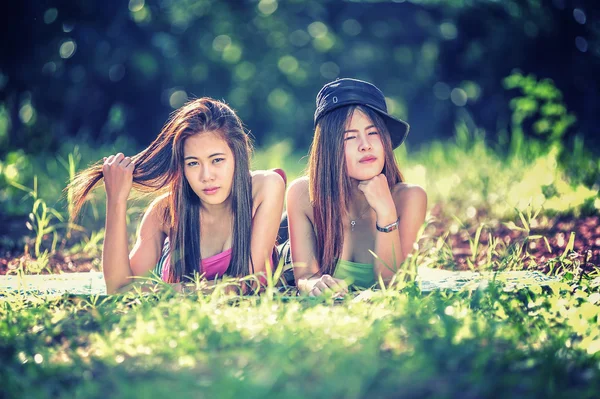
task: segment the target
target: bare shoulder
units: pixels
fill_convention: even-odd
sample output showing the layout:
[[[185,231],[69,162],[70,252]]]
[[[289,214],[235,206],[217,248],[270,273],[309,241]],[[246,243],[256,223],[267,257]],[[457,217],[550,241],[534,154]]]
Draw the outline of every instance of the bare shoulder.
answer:
[[[295,201],[300,201],[310,203],[309,192],[309,181],[307,176],[304,176],[297,179],[292,182],[289,187],[287,191],[287,196],[288,200],[292,199]]]
[[[150,204],[145,212],[144,219],[147,219],[153,223],[158,225],[160,229],[164,232],[167,230],[164,222],[164,218],[168,208],[168,204],[170,193],[166,193],[154,199]]]
[[[311,218],[312,218],[312,206],[310,201],[309,188],[309,181],[307,176],[304,176],[293,181],[289,186],[286,196],[286,200],[289,213],[292,208],[296,208],[296,209],[301,211]]]
[[[285,192],[285,183],[282,177],[277,173],[271,170],[258,170],[251,172],[253,196],[254,200],[262,199],[266,196],[283,196]]]
[[[420,186],[415,184],[411,184],[402,182],[397,184],[393,188],[392,193],[394,200],[398,206],[403,206],[407,205],[412,207],[415,206],[421,206],[426,207],[427,203],[427,195],[424,189]]]

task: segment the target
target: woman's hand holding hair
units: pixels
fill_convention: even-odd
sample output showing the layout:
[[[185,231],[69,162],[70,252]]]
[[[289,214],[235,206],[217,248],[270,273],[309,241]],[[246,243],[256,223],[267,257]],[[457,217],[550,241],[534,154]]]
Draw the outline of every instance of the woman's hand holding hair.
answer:
[[[104,162],[102,170],[105,184],[105,188],[107,195],[107,201],[111,203],[119,203],[126,202],[133,184],[133,172],[136,165],[130,157],[125,157],[123,153],[119,153],[108,157],[104,157]]]
[[[119,153],[105,158],[102,169],[107,197],[106,219],[105,226],[105,237],[103,245],[102,265],[108,293],[113,293],[131,282],[131,276],[135,274],[132,270],[128,255],[128,244],[126,218],[126,202],[132,187],[134,164],[130,158]],[[155,247],[160,245],[154,242]],[[149,267],[145,264],[144,268]],[[156,251],[148,251],[152,253]]]
[[[390,190],[386,176],[384,174],[380,174],[370,179],[359,182],[358,189],[364,194],[367,201],[371,207],[377,214],[377,221],[379,225],[384,226],[396,221],[398,217],[395,204]]]

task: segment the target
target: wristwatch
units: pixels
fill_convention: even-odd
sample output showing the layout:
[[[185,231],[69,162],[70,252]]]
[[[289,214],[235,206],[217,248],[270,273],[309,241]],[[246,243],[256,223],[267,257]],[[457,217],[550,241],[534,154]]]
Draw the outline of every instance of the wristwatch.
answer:
[[[383,227],[381,227],[376,223],[376,229],[381,232],[385,232],[386,233],[394,231],[398,229],[399,220],[399,216],[398,219],[394,222]]]

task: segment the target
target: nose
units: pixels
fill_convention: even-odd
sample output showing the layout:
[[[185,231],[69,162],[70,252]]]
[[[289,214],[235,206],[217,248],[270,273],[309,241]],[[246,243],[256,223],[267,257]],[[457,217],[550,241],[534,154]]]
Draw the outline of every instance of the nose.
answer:
[[[209,167],[204,167],[202,168],[201,177],[201,181],[204,182],[208,182],[214,179],[213,172],[212,174],[212,169]]]
[[[368,136],[360,136],[359,139],[360,140],[359,145],[359,151],[367,151],[371,149],[372,147]]]

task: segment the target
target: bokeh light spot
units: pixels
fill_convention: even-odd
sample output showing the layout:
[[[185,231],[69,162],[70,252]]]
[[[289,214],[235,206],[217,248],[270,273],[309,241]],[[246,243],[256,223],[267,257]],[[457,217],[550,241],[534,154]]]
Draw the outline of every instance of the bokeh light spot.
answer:
[[[317,21],[312,23],[308,26],[308,31],[311,36],[316,39],[325,37],[328,33],[328,29],[326,25],[321,22]]]
[[[336,63],[332,62],[326,62],[322,64],[320,68],[320,72],[323,77],[327,79],[333,79],[337,78],[340,72],[340,68],[339,67]]]
[[[582,9],[578,8],[575,8],[573,12],[573,16],[576,21],[582,25],[586,23],[587,18],[585,13]]]
[[[306,45],[310,40],[310,35],[306,32],[303,30],[296,30],[290,34],[289,39],[290,43],[297,47],[301,47]]]
[[[343,32],[350,36],[356,36],[360,34],[362,30],[362,26],[361,25],[357,20],[353,19],[348,19],[343,22],[342,27]]]
[[[277,110],[285,109],[288,104],[290,97],[288,93],[282,89],[278,88],[270,92],[268,96],[268,102],[271,107]]]
[[[326,52],[330,50],[335,44],[335,39],[333,35],[327,34],[326,35],[318,38],[313,39],[313,47],[318,51],[322,52]]]
[[[200,63],[193,66],[192,71],[192,76],[193,80],[197,82],[204,81],[208,76],[208,67],[206,64]]]
[[[54,22],[56,19],[58,15],[58,12],[56,8],[50,8],[44,12],[44,21],[46,24],[50,24]]]
[[[453,23],[449,22],[443,22],[439,27],[440,33],[445,40],[452,40],[456,38],[457,36],[457,29],[455,25]]]
[[[183,90],[174,90],[169,97],[169,104],[172,108],[176,109],[182,106],[187,102],[188,98],[187,93]]]
[[[19,117],[23,124],[30,126],[34,124],[36,119],[36,113],[30,102],[25,102],[21,107],[19,110]]]
[[[258,3],[257,7],[260,12],[264,15],[267,16],[272,14],[277,10],[278,6],[278,4],[276,0],[262,0]]]
[[[286,55],[282,57],[281,57],[278,62],[278,69],[285,74],[292,74],[297,70],[299,65],[297,59],[294,57],[290,55]]]
[[[433,86],[433,92],[436,98],[440,99],[441,100],[448,100],[450,97],[450,92],[451,92],[450,88],[446,83],[442,82],[436,82]]]
[[[225,48],[222,54],[222,57],[225,62],[232,64],[236,64],[241,58],[242,54],[242,50],[240,46],[236,44],[231,44]]]
[[[129,3],[129,10],[132,12],[136,12],[141,11],[145,4],[145,0],[130,0]]]
[[[56,63],[52,62],[46,62],[42,68],[42,73],[45,75],[53,75],[56,71],[57,68]]]
[[[212,46],[215,51],[223,52],[221,51],[223,51],[232,43],[231,38],[227,35],[220,35],[214,38]]]
[[[582,52],[587,52],[588,48],[588,43],[586,39],[580,36],[578,36],[577,38],[576,36],[575,42],[577,49]]]
[[[468,97],[466,92],[463,89],[459,88],[454,88],[451,92],[450,97],[452,102],[457,106],[462,106],[466,105]]]
[[[66,59],[71,58],[76,51],[76,43],[72,40],[69,39],[62,43],[60,47],[59,52],[61,58]]]
[[[234,75],[237,80],[244,81],[251,79],[255,74],[256,68],[254,64],[248,61],[244,61],[235,67]]]
[[[125,67],[121,64],[115,64],[110,67],[109,72],[109,79],[113,82],[117,82],[121,80],[124,77],[125,73]]]

